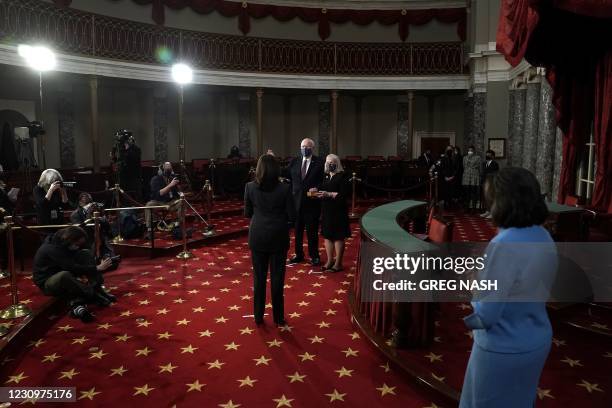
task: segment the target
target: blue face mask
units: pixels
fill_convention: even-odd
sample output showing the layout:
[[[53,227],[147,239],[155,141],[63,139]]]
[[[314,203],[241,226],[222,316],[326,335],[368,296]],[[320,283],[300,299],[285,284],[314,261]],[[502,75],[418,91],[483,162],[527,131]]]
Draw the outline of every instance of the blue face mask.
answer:
[[[304,157],[310,157],[312,154],[312,148],[308,147],[303,147],[305,148],[301,148],[301,155]]]

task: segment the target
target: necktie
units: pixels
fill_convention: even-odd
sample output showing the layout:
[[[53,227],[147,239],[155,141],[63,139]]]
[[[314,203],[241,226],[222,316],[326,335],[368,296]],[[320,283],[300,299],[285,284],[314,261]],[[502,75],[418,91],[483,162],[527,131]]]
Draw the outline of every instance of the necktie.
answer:
[[[304,179],[307,171],[307,160],[303,160],[302,166],[301,169],[301,175],[302,179]]]

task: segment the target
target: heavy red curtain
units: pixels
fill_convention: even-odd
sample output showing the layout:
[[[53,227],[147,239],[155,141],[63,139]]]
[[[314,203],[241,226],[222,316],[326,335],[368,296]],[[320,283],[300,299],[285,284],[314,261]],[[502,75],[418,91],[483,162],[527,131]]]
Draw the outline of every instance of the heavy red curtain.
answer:
[[[600,0],[502,0],[497,36],[497,48],[511,65],[516,66],[523,58],[533,65],[546,67],[547,77],[553,89],[553,99],[557,112],[557,124],[564,133],[563,146],[563,156],[558,199],[562,203],[566,196],[574,193],[576,164],[593,129],[598,162],[597,178],[592,201],[593,206],[607,211],[612,201],[610,173],[612,166],[610,125],[611,89],[610,54],[612,50],[612,2]]]
[[[466,8],[460,8],[415,10],[359,10],[280,6],[243,2],[216,0],[132,0],[141,5],[152,5],[152,20],[159,25],[163,25],[165,21],[165,7],[177,10],[187,7],[200,14],[208,14],[215,11],[226,17],[238,17],[238,26],[241,32],[246,35],[250,32],[250,18],[258,19],[270,16],[280,21],[287,21],[296,18],[308,23],[317,23],[319,37],[323,40],[329,38],[331,31],[330,23],[340,24],[350,22],[360,25],[368,25],[375,22],[385,25],[398,25],[398,35],[402,41],[406,41],[409,35],[409,25],[421,25],[426,24],[435,19],[446,24],[457,24],[457,34],[463,42],[466,37]],[[56,4],[63,6],[69,6],[72,0],[54,0]]]

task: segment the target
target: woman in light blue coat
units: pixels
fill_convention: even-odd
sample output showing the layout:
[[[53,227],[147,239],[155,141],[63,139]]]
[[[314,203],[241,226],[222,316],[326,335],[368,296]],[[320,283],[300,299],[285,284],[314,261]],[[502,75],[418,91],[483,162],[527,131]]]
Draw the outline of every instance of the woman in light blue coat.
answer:
[[[534,407],[540,375],[550,350],[553,331],[546,310],[546,302],[558,265],[556,247],[547,230],[541,226],[548,215],[547,206],[542,197],[539,184],[533,174],[523,168],[503,168],[484,187],[490,206],[493,220],[500,229],[487,248],[485,267],[479,279],[490,279],[499,281],[497,292],[479,293],[472,303],[473,313],[463,319],[466,326],[473,331],[474,341],[463,385],[460,404],[460,408],[529,408]]]

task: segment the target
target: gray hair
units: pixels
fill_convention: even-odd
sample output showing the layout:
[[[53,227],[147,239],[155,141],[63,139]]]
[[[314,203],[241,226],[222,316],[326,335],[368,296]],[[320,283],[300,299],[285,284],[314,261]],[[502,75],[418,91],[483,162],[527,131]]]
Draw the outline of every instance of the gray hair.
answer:
[[[329,168],[327,160],[330,159],[337,164],[336,173],[345,171],[344,170],[340,159],[337,155],[333,154],[328,154],[326,158],[325,167],[325,173],[330,173]]]
[[[64,181],[61,175],[58,170],[52,169],[47,169],[42,172],[38,182],[38,186],[42,188],[46,191],[48,191],[51,184],[57,181]]]

